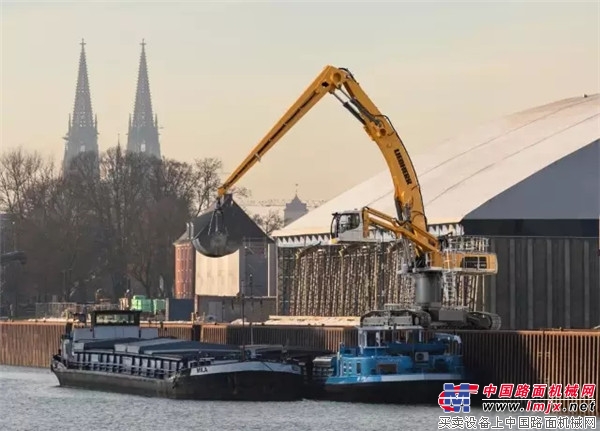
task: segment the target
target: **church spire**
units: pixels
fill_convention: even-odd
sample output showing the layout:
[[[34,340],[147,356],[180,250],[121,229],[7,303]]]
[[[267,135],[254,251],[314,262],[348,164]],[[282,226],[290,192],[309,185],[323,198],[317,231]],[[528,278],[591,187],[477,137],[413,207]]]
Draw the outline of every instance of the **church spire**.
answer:
[[[79,68],[73,112],[69,117],[69,123],[66,138],[65,151],[63,161],[63,171],[66,171],[71,160],[80,153],[89,151],[98,154],[97,131],[97,119],[93,116],[89,83],[84,40],[82,38],[79,64]]]
[[[158,127],[156,118],[153,114],[145,48],[146,44],[143,39],[141,45],[142,46],[139,67],[137,85],[133,115],[130,120],[127,143],[127,151],[134,152],[144,152],[155,157],[160,158],[161,154],[158,136]]]

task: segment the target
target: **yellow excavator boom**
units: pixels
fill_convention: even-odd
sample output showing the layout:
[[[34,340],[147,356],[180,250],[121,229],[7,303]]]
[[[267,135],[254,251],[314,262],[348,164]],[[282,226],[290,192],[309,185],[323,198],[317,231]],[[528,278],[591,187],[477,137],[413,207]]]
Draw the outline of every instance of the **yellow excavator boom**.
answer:
[[[218,197],[222,199],[243,176],[253,166],[314,106],[327,94],[333,94],[342,104],[363,126],[365,131],[377,145],[387,164],[391,174],[394,187],[394,196],[398,219],[405,223],[404,228],[412,233],[411,238],[416,244],[419,250],[424,250],[437,247],[437,239],[427,231],[427,224],[421,192],[417,176],[409,155],[400,137],[388,117],[382,114],[358,83],[349,70],[327,65],[323,70],[282,117],[254,148],[218,189]]]

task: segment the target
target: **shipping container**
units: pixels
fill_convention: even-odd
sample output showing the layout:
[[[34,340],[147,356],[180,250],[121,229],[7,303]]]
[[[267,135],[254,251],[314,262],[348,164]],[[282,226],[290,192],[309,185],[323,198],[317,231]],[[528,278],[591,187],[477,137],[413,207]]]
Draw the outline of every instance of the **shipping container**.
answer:
[[[154,299],[153,302],[153,311],[156,315],[157,314],[161,312],[165,312],[166,308],[166,300],[164,299]]]
[[[142,312],[149,313],[153,313],[153,301],[145,297],[145,295],[135,295],[132,299],[131,310],[138,310]]]
[[[170,298],[166,300],[166,312],[165,319],[168,321],[188,321],[191,319],[191,315],[194,311],[194,301],[191,299],[178,299]]]

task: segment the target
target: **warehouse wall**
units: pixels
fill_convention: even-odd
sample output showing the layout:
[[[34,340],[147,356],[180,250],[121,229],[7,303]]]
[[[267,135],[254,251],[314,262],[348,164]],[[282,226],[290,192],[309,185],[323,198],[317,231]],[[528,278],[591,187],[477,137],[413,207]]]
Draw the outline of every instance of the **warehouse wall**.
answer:
[[[598,238],[518,238],[502,237],[492,239],[492,247],[499,257],[499,272],[495,277],[491,277],[486,286],[484,300],[485,308],[502,316],[503,320],[503,327],[514,329],[528,329],[550,327],[577,328],[589,328],[600,324],[600,289],[598,245]]]
[[[242,300],[238,297],[208,296],[197,296],[198,308],[197,317],[206,319],[211,318],[218,322],[231,322],[243,317],[249,322],[263,322],[268,320],[269,316],[275,314],[276,308],[275,297],[260,297],[246,298],[244,301],[244,310],[242,310]]]
[[[233,296],[239,293],[240,289],[240,277],[241,273],[240,264],[240,252],[238,251],[230,255],[218,258],[205,257],[196,251],[196,263],[195,270],[196,274],[195,283],[195,295]]]
[[[241,248],[233,254],[219,258],[207,257],[197,252],[195,254],[195,294],[211,296],[234,296],[241,292],[248,296],[265,296],[274,295],[276,281],[274,274],[276,263],[276,255],[273,251],[276,246],[263,240],[246,240]]]

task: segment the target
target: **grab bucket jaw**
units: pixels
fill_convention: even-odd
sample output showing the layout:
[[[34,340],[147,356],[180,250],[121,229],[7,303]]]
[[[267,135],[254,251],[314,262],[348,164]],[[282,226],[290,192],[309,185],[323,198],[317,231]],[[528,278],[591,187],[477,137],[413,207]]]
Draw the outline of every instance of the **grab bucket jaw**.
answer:
[[[222,197],[220,202],[218,201],[209,208],[205,213],[201,215],[193,221],[194,227],[194,232],[197,232],[192,240],[192,244],[197,251],[204,256],[216,258],[226,256],[234,253],[239,250],[243,244],[243,240],[245,236],[242,227],[244,224],[240,218],[246,215],[233,200],[231,195],[229,194]]]

